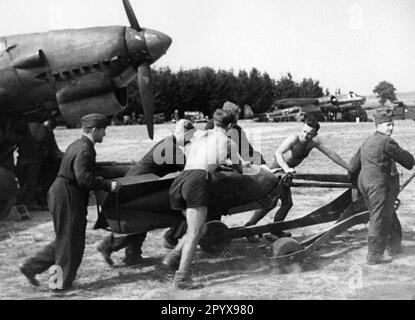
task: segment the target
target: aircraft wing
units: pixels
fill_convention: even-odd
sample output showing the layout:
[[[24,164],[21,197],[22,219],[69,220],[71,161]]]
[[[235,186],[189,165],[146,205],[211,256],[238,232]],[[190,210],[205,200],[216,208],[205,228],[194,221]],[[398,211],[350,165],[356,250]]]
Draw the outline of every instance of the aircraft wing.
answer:
[[[282,109],[297,106],[315,105],[319,105],[319,100],[314,98],[287,98],[289,99],[284,99],[278,100],[273,104]]]

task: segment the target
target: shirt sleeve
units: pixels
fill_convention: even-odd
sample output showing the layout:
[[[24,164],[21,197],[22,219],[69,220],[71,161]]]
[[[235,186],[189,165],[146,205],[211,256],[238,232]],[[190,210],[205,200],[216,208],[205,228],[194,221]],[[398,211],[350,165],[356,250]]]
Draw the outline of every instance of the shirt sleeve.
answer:
[[[414,167],[415,163],[415,161],[413,155],[406,150],[400,147],[397,142],[392,139],[386,143],[384,151],[389,156],[393,159],[398,163],[407,169],[410,170]]]
[[[85,151],[81,151],[74,159],[74,172],[76,180],[79,186],[91,190],[102,190],[111,191],[111,181],[105,181],[103,178],[95,176],[94,170],[93,166],[94,162],[92,155]]]

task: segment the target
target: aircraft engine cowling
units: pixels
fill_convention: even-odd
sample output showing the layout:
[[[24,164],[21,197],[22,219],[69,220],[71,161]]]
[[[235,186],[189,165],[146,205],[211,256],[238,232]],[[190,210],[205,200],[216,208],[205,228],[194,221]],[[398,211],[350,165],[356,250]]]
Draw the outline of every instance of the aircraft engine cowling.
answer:
[[[107,116],[115,115],[119,113],[123,108],[127,106],[127,88],[116,88],[109,77],[103,73],[97,72],[76,78],[76,80],[58,85],[56,96],[60,111],[67,122],[74,124],[78,124],[80,120],[84,115],[92,113],[100,113]]]

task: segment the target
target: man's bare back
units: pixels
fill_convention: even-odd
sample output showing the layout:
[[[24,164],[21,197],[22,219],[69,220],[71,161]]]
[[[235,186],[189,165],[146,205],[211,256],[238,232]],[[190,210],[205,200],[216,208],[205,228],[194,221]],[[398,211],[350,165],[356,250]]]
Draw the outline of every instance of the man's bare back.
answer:
[[[184,170],[204,170],[212,174],[220,165],[225,163],[227,158],[229,147],[233,150],[237,150],[237,146],[232,146],[232,142],[226,134],[226,131],[219,129],[211,129],[213,130],[208,130],[201,133],[196,133],[195,136],[186,150],[186,157],[187,161]]]

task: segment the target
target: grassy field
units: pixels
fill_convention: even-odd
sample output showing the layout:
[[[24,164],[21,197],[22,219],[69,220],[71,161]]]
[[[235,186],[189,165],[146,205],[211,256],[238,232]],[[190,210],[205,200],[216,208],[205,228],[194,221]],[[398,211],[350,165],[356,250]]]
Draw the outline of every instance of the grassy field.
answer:
[[[367,250],[365,225],[356,226],[334,239],[323,247],[304,263],[293,265],[283,273],[264,256],[270,252],[270,243],[263,239],[259,244],[251,244],[244,239],[234,240],[229,247],[220,257],[208,255],[198,250],[193,267],[193,275],[196,280],[204,282],[205,288],[187,292],[172,291],[171,278],[159,269],[160,261],[167,252],[162,246],[163,229],[150,232],[143,248],[145,259],[142,265],[126,268],[122,264],[123,251],[113,254],[116,266],[111,268],[104,263],[96,250],[96,243],[108,234],[104,231],[92,231],[96,216],[94,207],[89,208],[86,248],[83,261],[79,270],[74,290],[58,297],[50,293],[47,285],[49,276],[47,272],[38,277],[42,284],[39,288],[32,288],[18,270],[18,264],[53,239],[53,229],[49,212],[34,212],[30,221],[22,222],[12,220],[0,222],[0,299],[45,299],[52,298],[77,299],[262,299],[415,299],[415,205],[414,198],[415,185],[413,181],[400,196],[402,203],[399,212],[404,232],[405,251],[389,265],[367,266],[365,262]],[[139,159],[155,142],[148,139],[143,126],[110,127],[103,144],[97,146],[98,161],[127,161]],[[374,129],[374,123],[322,123],[320,138],[348,161],[362,142]],[[271,162],[275,149],[287,135],[299,131],[299,123],[285,123],[265,124],[242,121],[241,126],[256,137],[261,136],[261,150],[267,161]],[[294,206],[287,219],[299,217],[327,203],[342,192],[334,189],[296,188],[293,192]],[[343,169],[332,163],[317,151],[313,151],[308,159],[298,168],[298,172],[309,173],[344,173]],[[400,145],[415,154],[415,122],[410,120],[396,122],[394,137]],[[57,130],[56,135],[59,146],[63,150],[81,134],[78,130]],[[251,212],[226,217],[222,220],[230,227],[242,225],[250,216]],[[300,239],[323,230],[327,224],[292,231],[294,237]],[[175,127],[171,124],[157,125],[155,141],[165,136]],[[269,214],[261,223],[272,223],[273,214]],[[404,178],[411,174],[400,167]]]

